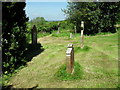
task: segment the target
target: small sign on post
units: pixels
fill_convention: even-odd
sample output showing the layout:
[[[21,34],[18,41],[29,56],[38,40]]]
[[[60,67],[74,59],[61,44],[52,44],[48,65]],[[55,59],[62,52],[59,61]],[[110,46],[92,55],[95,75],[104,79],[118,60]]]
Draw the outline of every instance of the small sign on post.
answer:
[[[34,25],[31,32],[32,32],[32,44],[35,45],[37,44],[37,30],[35,25]]]
[[[82,26],[81,35],[81,48],[85,47],[84,46],[84,32],[83,34],[84,30],[84,23],[85,22],[81,21],[81,28]]]
[[[68,44],[68,47],[66,53],[66,72],[69,73],[73,73],[74,69],[74,51],[73,44]]]

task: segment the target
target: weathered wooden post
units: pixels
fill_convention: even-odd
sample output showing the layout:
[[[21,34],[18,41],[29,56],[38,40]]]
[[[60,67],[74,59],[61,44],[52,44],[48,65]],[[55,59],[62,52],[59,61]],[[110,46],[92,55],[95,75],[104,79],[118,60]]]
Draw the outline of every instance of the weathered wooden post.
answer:
[[[32,33],[32,44],[35,45],[37,44],[37,30],[35,25],[34,25],[31,31]]]
[[[74,26],[74,29],[76,31],[74,31],[76,35],[77,31],[76,26]]]
[[[74,37],[73,36],[71,32],[70,34],[70,38]]]
[[[81,48],[85,47],[84,46],[84,23],[85,22],[81,21],[81,28],[82,26],[81,35]]]
[[[69,73],[73,73],[74,69],[74,49],[73,44],[68,44],[68,47],[66,53],[66,72]]]
[[[59,35],[60,31],[60,23],[58,23],[58,32],[57,32]]]

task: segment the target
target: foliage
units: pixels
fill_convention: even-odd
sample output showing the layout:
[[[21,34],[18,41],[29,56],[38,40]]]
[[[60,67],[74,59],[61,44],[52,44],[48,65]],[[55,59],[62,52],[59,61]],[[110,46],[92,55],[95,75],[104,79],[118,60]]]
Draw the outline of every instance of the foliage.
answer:
[[[25,61],[23,55],[24,51],[27,49],[26,46],[27,42],[26,37],[26,21],[28,21],[28,18],[26,18],[25,12],[24,8],[26,4],[23,2],[20,3],[16,2],[6,2],[2,3],[2,8],[4,12],[1,14],[3,14],[2,27],[3,31],[2,36],[2,52],[5,52],[2,54],[3,64],[3,73],[7,74],[7,73],[15,71],[13,70],[18,67],[20,63],[24,63]]]
[[[58,34],[57,33],[55,30],[53,33],[52,31],[52,36],[55,37],[69,37],[70,36],[70,32],[63,32],[65,33],[62,32]]]
[[[97,35],[107,35],[112,33],[110,32],[102,32],[100,33],[95,34]]]
[[[74,62],[74,73],[72,74],[67,73],[66,70],[66,64],[63,64],[59,69],[55,75],[58,79],[63,80],[68,80],[81,79],[83,74],[83,70],[81,66],[80,66],[78,62]]]
[[[120,16],[119,17],[120,13],[120,6],[119,8],[120,2],[96,2],[98,3],[94,2],[69,2],[68,4],[68,8],[65,10],[63,10],[66,15],[67,15],[67,19],[75,25],[76,25],[77,31],[78,32],[80,32],[80,29],[81,21],[84,21],[84,27],[85,25],[84,33],[89,35],[90,34],[95,34],[101,32],[116,32],[114,25],[115,25],[118,20],[119,22]]]
[[[32,20],[27,23],[28,31],[29,35],[31,32],[31,27],[32,29],[33,25],[36,25],[38,33],[50,33],[50,35],[53,31],[57,31],[58,29],[58,27],[60,27],[60,31],[63,29],[71,29],[72,28],[73,30],[73,24],[67,21],[68,20],[58,21],[46,21],[43,17],[38,17]],[[42,18],[42,21],[41,19]]]
[[[53,20],[53,22],[49,22],[44,19],[44,17],[38,17],[32,20],[28,23],[29,33],[30,31],[34,24],[35,25],[36,25],[38,33],[39,32],[47,32],[51,33],[52,29],[53,29],[57,30],[58,26],[58,24],[57,26],[58,22],[54,22]]]
[[[45,17],[36,17],[36,18],[32,20],[27,24],[31,24],[29,26],[31,29],[33,26],[34,25],[38,27],[39,27],[45,23],[46,22],[44,18]],[[38,29],[38,28],[37,27],[37,29]]]

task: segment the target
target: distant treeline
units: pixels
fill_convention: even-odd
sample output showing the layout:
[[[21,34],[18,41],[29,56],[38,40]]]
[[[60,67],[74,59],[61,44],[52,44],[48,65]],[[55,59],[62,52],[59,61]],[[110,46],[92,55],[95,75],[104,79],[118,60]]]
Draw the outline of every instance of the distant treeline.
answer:
[[[68,22],[67,20],[59,21],[47,21],[43,18],[45,17],[35,17],[37,18],[30,20],[32,21],[29,21],[27,25],[28,25],[28,29],[29,29],[28,31],[30,32],[30,28],[31,29],[33,25],[36,25],[38,33],[41,32],[52,33],[52,31],[58,30],[58,27],[60,27],[60,29],[69,29],[73,28],[73,24]]]

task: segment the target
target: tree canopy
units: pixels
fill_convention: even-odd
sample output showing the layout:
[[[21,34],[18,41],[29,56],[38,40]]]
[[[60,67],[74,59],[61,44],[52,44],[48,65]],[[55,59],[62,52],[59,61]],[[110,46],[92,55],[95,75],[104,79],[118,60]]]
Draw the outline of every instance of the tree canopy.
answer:
[[[80,32],[80,27],[81,21],[84,21],[85,25],[85,34],[95,34],[99,32],[116,32],[115,28],[114,26],[119,19],[120,19],[119,14],[120,16],[120,2],[69,2],[67,8],[68,9],[63,10],[66,15],[67,15],[67,19],[75,25],[77,26],[77,32]]]

